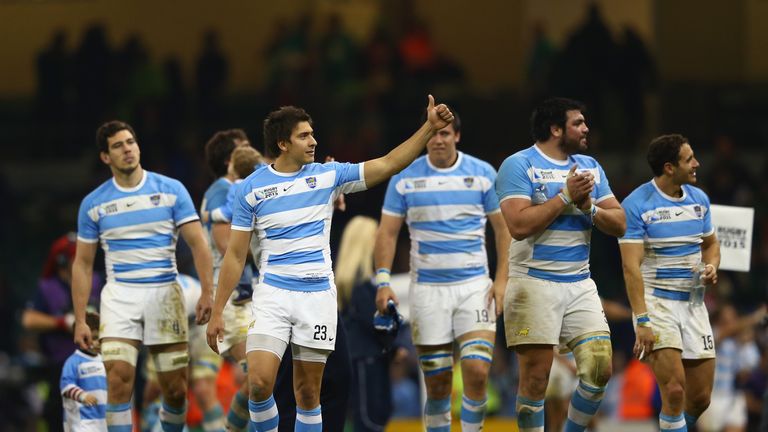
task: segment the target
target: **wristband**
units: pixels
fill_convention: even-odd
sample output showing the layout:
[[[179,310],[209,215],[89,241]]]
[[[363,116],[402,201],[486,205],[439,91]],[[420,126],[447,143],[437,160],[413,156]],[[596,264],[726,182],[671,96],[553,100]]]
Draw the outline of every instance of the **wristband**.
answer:
[[[650,327],[651,325],[651,321],[649,316],[647,312],[635,315],[636,321],[636,325],[639,327]]]
[[[571,204],[572,202],[569,196],[564,192],[559,192],[558,195],[562,201],[563,201],[566,206]],[[567,190],[564,187],[563,191]]]
[[[56,317],[56,328],[60,330],[67,331],[72,331],[75,320],[74,314],[68,313],[63,316]]]
[[[375,284],[377,288],[388,287],[390,286],[390,270],[386,268],[377,269],[375,279]]]
[[[581,209],[581,210],[583,214],[588,215],[593,219],[598,212],[600,208],[593,203],[592,202],[590,208],[586,209],[587,210]]]

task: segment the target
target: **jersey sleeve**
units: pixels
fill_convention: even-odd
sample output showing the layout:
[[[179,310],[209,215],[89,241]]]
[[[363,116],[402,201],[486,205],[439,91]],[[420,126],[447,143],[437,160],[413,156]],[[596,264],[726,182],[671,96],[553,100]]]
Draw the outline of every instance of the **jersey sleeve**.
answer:
[[[99,230],[97,222],[93,218],[95,211],[91,211],[91,201],[87,198],[81,202],[78,214],[78,230],[77,234],[78,240],[88,243],[94,243],[98,242],[99,234]]]
[[[328,162],[336,170],[336,182],[335,187],[339,189],[339,192],[344,194],[362,191],[367,189],[364,178],[364,163],[348,163]]]
[[[704,208],[702,234],[703,232],[703,237],[707,237],[715,233],[714,227],[712,223],[711,214],[711,204],[708,196],[705,193],[701,192],[702,198]]]
[[[600,177],[600,182],[595,185],[595,192],[596,202],[598,203],[606,199],[614,196],[614,195],[610,187],[608,179],[601,165],[598,164],[597,166]]]
[[[77,380],[78,376],[77,369],[77,362],[74,361],[74,357],[70,356],[66,361],[62,369],[60,380],[60,391],[62,394],[70,388],[77,385]]]
[[[495,212],[499,210],[499,199],[497,195],[494,187],[496,183],[497,177],[495,170],[492,167],[488,166],[486,170],[485,177],[489,180],[489,185],[483,192],[483,202],[485,213],[488,214]]]
[[[401,181],[401,177],[398,175],[391,178],[388,184],[382,209],[382,213],[388,214],[394,216],[404,217],[407,212],[407,204],[405,200],[404,194],[399,191],[397,186]]]
[[[232,220],[232,209],[234,201],[237,188],[237,184],[232,184],[229,188],[227,192],[225,202],[219,206],[211,210],[211,218],[212,222],[217,223],[230,223]]]
[[[199,219],[190,196],[187,190],[180,182],[176,181],[174,184],[174,192],[176,196],[176,200],[173,209],[174,220],[177,227],[185,223]]]
[[[618,239],[619,243],[636,243],[643,242],[645,237],[647,227],[642,218],[641,209],[634,200],[632,194],[622,203],[626,216],[626,222],[627,226],[624,236]]]
[[[499,203],[511,198],[520,198],[530,200],[533,192],[533,185],[528,173],[529,167],[527,162],[523,157],[511,156],[504,161],[501,166],[495,184],[495,189]]]
[[[210,212],[226,204],[229,190],[233,187],[223,187],[223,185],[217,184],[215,188],[212,188],[210,192],[206,197],[204,210]]]
[[[233,187],[234,189],[234,194],[232,206],[232,223],[231,228],[236,230],[245,231],[249,231],[253,229],[254,216],[255,196],[249,189],[246,182],[241,182]],[[249,200],[249,199],[253,201],[253,205]]]

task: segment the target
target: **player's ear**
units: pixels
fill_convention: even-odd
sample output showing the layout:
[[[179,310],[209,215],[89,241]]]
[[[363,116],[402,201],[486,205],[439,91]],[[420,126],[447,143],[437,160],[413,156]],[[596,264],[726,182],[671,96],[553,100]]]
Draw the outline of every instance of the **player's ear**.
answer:
[[[99,155],[100,159],[103,163],[108,165],[111,163],[111,159],[108,153],[106,152],[100,152]]]
[[[281,152],[287,152],[288,148],[288,142],[284,141],[278,141],[277,145]]]
[[[558,125],[554,124],[550,126],[550,133],[552,137],[556,138],[560,138],[562,135],[563,129]]]

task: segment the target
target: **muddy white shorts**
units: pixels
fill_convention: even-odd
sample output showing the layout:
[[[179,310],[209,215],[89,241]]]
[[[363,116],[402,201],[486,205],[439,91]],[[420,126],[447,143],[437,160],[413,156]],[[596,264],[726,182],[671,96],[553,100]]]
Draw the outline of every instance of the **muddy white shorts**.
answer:
[[[496,331],[496,320],[495,311],[487,305],[487,298],[492,282],[488,277],[482,277],[459,283],[448,285],[422,284],[412,283],[409,292],[410,315],[413,341],[415,345],[440,345],[450,343],[462,335],[474,331]]]
[[[509,277],[504,302],[504,313],[506,340],[509,347],[528,344],[541,344],[566,346],[570,342],[583,335],[594,332],[610,332],[594,281],[589,278],[575,282],[557,282],[528,277]]]
[[[297,345],[324,350],[333,350],[335,346],[337,321],[337,299],[335,287],[323,291],[307,292],[287,290],[270,286],[262,283],[255,287],[252,304],[253,319],[247,333],[249,335],[266,335]]]
[[[142,341],[144,345],[158,345],[184,342],[188,342],[188,327],[184,296],[181,287],[175,282],[160,286],[144,287],[133,285],[129,286],[108,282],[101,293],[100,316],[100,338],[122,338]]]

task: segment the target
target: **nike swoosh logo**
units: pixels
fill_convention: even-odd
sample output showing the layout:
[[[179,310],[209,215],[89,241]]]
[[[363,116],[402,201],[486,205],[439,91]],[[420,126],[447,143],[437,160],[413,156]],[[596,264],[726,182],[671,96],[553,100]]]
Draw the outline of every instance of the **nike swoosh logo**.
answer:
[[[329,342],[333,342],[335,338],[329,338],[329,340],[328,338]]]
[[[283,187],[283,191],[286,191],[290,189],[294,184],[293,183],[288,186],[284,188]]]
[[[133,206],[136,202],[129,202],[131,203],[127,203],[126,206],[129,207]]]
[[[676,217],[677,216],[680,216],[683,212],[682,211],[680,212],[675,212]]]

